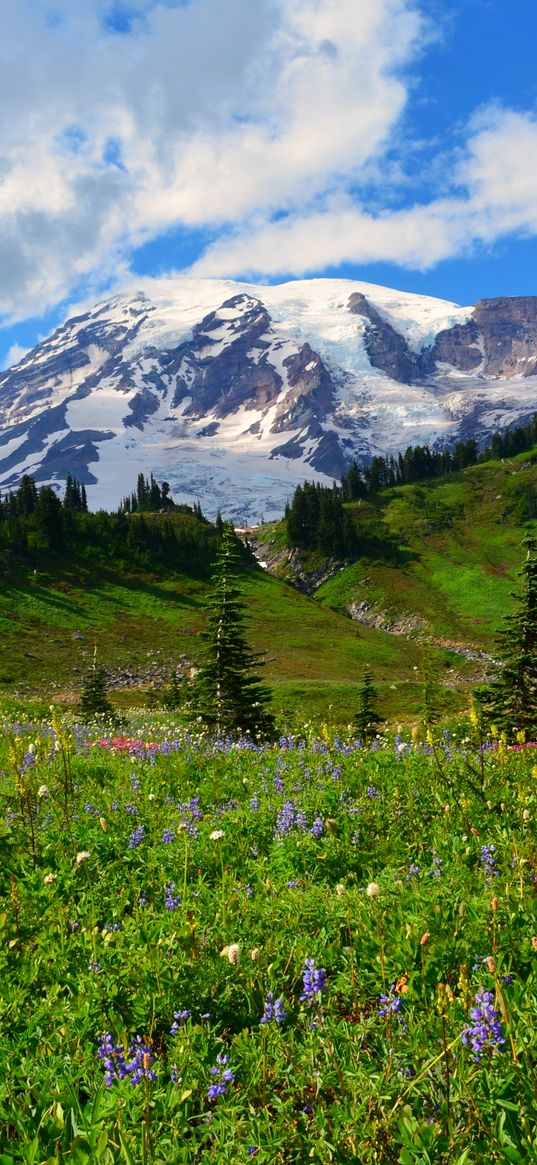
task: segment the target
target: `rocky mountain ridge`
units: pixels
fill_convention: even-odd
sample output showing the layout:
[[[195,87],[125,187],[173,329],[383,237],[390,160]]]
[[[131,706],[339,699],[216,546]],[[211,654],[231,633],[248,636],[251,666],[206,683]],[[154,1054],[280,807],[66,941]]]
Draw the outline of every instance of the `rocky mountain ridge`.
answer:
[[[25,472],[39,481],[61,485],[69,472],[86,485],[90,506],[113,508],[133,487],[139,472],[167,479],[177,500],[198,501],[210,516],[219,508],[228,517],[251,522],[278,516],[297,483],[307,478],[328,482],[339,477],[352,460],[366,461],[375,454],[395,453],[416,442],[438,448],[472,435],[485,442],[496,429],[526,422],[537,409],[537,297],[485,299],[471,308],[347,280],[304,280],[267,288],[225,281],[180,279],[155,282],[148,293],[123,294],[71,319],[0,378],[0,487],[15,486]]]

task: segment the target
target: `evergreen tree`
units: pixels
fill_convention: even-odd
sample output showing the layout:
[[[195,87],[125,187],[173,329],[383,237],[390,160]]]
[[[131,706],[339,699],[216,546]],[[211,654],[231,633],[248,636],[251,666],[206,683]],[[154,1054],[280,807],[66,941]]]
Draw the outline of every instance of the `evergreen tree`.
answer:
[[[512,614],[505,616],[504,625],[497,638],[500,669],[496,679],[486,687],[477,692],[478,701],[486,720],[506,732],[524,731],[527,739],[537,739],[537,545],[534,536],[529,533],[522,542],[527,552],[525,561],[519,573],[523,580],[521,591],[513,595],[518,605]]]
[[[191,702],[193,714],[218,736],[245,734],[266,737],[274,733],[274,718],[267,708],[271,693],[253,672],[254,667],[259,666],[260,657],[251,651],[244,636],[245,607],[237,579],[240,562],[236,540],[231,526],[225,524],[212,578],[213,588],[207,604],[208,618],[207,630],[201,633],[205,643],[204,657],[192,685]]]
[[[42,486],[39,491],[37,505],[34,512],[35,526],[45,548],[50,550],[57,551],[63,547],[64,537],[62,504],[51,486]]]
[[[429,728],[435,724],[441,719],[444,700],[444,692],[440,681],[438,665],[430,653],[424,652],[421,669],[422,679],[420,713],[425,725]]]
[[[83,720],[90,720],[97,716],[107,718],[115,724],[119,723],[119,719],[108,697],[106,675],[103,664],[97,664],[97,650],[95,646],[92,663],[86,674],[82,693],[76,709]]]
[[[358,690],[358,707],[354,722],[354,727],[360,738],[367,743],[370,737],[382,721],[376,710],[377,691],[373,684],[373,677],[370,669],[367,665],[364,670],[362,684]]]

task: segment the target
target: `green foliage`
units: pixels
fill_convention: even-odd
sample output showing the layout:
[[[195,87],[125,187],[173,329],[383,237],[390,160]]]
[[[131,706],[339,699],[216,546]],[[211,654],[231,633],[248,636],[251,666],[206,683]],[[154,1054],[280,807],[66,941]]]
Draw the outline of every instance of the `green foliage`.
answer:
[[[373,683],[373,678],[370,668],[366,666],[364,670],[362,683],[358,690],[358,705],[354,723],[355,728],[359,736],[367,743],[383,721],[378,714],[376,706],[377,696],[377,691]]]
[[[342,557],[352,556],[357,551],[357,537],[353,522],[348,512],[344,510],[339,490],[336,486],[332,488],[324,487],[317,483],[304,482],[303,486],[298,486],[286,511],[288,541],[290,545],[317,551],[327,556]]]
[[[205,643],[205,652],[192,686],[191,701],[193,714],[218,736],[250,734],[254,737],[265,737],[274,733],[274,719],[267,707],[271,694],[252,669],[261,663],[261,656],[251,651],[244,636],[245,606],[238,583],[238,572],[241,560],[232,527],[224,526],[212,581],[212,591],[207,603],[207,630],[201,633]]]
[[[498,636],[499,671],[496,679],[478,692],[479,703],[488,723],[495,723],[498,729],[510,733],[519,731],[526,734],[526,739],[537,739],[537,547],[533,535],[527,535],[523,543],[527,553],[525,561],[519,573],[523,581],[521,591],[516,596],[517,604],[514,610],[504,618],[504,626]]]
[[[124,503],[118,513],[88,512],[85,488],[68,473],[63,502],[50,485],[37,490],[34,480],[28,476],[22,477],[20,487],[0,500],[0,543],[9,562],[21,564],[46,562],[50,556],[66,558],[74,554],[90,557],[98,553],[109,560],[128,560],[131,566],[165,566],[195,576],[208,576],[214,556],[215,531],[203,516],[199,506],[175,505],[169,497],[169,485],[164,482],[160,488],[152,476],[150,484],[140,477],[134,505]],[[153,517],[155,511],[159,511],[159,520]]]
[[[176,735],[170,717],[143,718],[131,738],[97,739],[68,732],[58,719],[0,735],[0,969],[2,977],[0,1044],[0,1159],[15,1165],[189,1165],[258,1161],[265,1165],[359,1162],[364,1165],[524,1165],[536,1156],[535,1046],[537,1039],[537,978],[532,937],[536,932],[534,819],[537,808],[535,750],[499,745],[481,754],[471,730],[424,747],[386,737],[369,750],[326,731],[320,739],[288,739],[259,750],[238,743],[218,748],[199,737]],[[486,1033],[479,1060],[461,1037],[474,1023],[472,1011],[481,992],[489,993],[503,1043]],[[138,1038],[144,1075],[118,1070]],[[307,959],[322,973],[320,989],[306,992]],[[270,1001],[281,1001],[285,1019],[270,1018]],[[210,1088],[226,1072],[225,1089],[211,1099]],[[114,1049],[107,1058],[99,1053],[106,1032]]]
[[[77,706],[77,711],[81,719],[86,722],[100,717],[105,718],[113,724],[119,722],[117,715],[108,695],[106,671],[104,665],[97,663],[97,649],[95,646],[91,665],[87,671],[84,679],[83,688]]]

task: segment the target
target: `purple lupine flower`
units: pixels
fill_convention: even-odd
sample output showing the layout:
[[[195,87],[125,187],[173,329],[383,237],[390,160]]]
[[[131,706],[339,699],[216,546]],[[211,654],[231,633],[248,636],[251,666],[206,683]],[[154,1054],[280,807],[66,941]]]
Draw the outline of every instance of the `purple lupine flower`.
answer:
[[[461,1034],[462,1043],[466,1046],[470,1046],[474,1054],[474,1061],[479,1062],[487,1049],[492,1052],[496,1049],[503,1050],[505,1040],[497,1011],[494,1006],[494,993],[485,991],[482,986],[474,997],[476,1006],[471,1009],[470,1013],[472,1021],[471,1025],[466,1025]]]
[[[480,858],[481,863],[484,865],[486,877],[490,880],[494,877],[499,875],[499,871],[496,859],[496,847],[493,845],[486,845],[486,844],[481,847]]]
[[[253,812],[257,812],[259,809],[260,800],[259,802],[259,794],[255,793],[252,797],[250,803],[250,810]]]
[[[406,878],[406,882],[411,881],[412,877],[419,875],[421,871],[421,869],[418,864],[412,863],[409,868],[408,874]]]
[[[106,1032],[100,1037],[97,1058],[103,1061],[103,1065],[106,1073],[105,1080],[106,1087],[110,1087],[115,1080],[123,1080],[127,1074],[124,1049],[122,1045],[114,1043],[110,1032]]]
[[[385,1017],[391,1014],[396,1014],[400,1020],[399,1014],[403,1001],[401,995],[396,993],[395,984],[390,989],[389,993],[380,996],[380,1006],[378,1010],[379,1016]]]
[[[108,1031],[100,1037],[99,1048],[97,1054],[98,1059],[102,1060],[106,1072],[105,1081],[106,1087],[110,1087],[115,1080],[121,1081],[128,1078],[133,1085],[138,1084],[144,1077],[151,1080],[155,1080],[156,1076],[151,1066],[154,1062],[154,1055],[150,1046],[138,1036],[131,1043],[126,1054],[123,1045],[114,1043],[111,1035]]]
[[[307,958],[305,962],[303,970],[303,990],[300,996],[300,1001],[304,1001],[309,1005],[324,991],[328,990],[326,981],[324,968],[316,968],[315,961],[313,958]]]
[[[296,813],[295,823],[295,827],[303,832],[307,831],[307,815],[303,809],[298,809]]]
[[[191,1017],[191,1010],[185,1009],[179,1012],[174,1012],[174,1022],[170,1030],[170,1034],[174,1035],[178,1033],[179,1029],[179,1024],[181,1020],[184,1021]]]
[[[126,1070],[130,1077],[130,1082],[134,1085],[138,1084],[144,1078],[155,1081],[157,1076],[151,1067],[155,1058],[150,1045],[143,1041],[141,1037],[136,1037],[129,1047],[129,1055],[133,1057],[126,1065]]]
[[[229,1061],[229,1056],[224,1054],[218,1054],[216,1065],[210,1069],[210,1074],[216,1078],[214,1083],[210,1085],[207,1092],[207,1096],[209,1100],[213,1101],[217,1099],[227,1091],[227,1085],[234,1081],[234,1073],[226,1067]]]
[[[134,830],[131,834],[129,838],[129,848],[132,849],[136,848],[144,841],[146,837],[145,830],[145,826],[142,824]]]
[[[369,785],[366,789],[366,794],[369,799],[377,799],[379,795],[377,787],[373,785]]]
[[[314,819],[310,832],[315,838],[319,838],[324,832],[324,823],[322,818],[318,817]]]
[[[175,839],[176,835],[175,830],[170,828],[166,828],[163,832],[161,840],[163,844],[171,844]]]
[[[274,833],[275,838],[280,838],[284,836],[293,829],[296,823],[296,812],[294,804],[290,801],[285,801],[278,813]]]
[[[273,992],[268,992],[265,1002],[265,1007],[264,1014],[260,1020],[260,1024],[266,1024],[272,1021],[279,1024],[288,1017],[284,1010],[284,1004],[282,998],[275,1000]]]
[[[165,907],[168,911],[173,911],[179,907],[181,903],[181,896],[175,894],[175,882],[170,882],[166,885],[164,893],[165,895],[164,901]]]
[[[442,875],[442,859],[437,857],[433,857],[433,862],[432,867],[427,873],[427,877],[435,877],[440,878]]]

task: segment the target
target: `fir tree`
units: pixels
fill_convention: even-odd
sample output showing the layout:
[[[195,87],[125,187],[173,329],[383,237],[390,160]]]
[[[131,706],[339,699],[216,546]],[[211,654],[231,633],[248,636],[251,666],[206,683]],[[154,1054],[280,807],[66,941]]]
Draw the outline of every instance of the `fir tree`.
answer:
[[[245,609],[237,579],[240,561],[236,542],[232,527],[224,525],[212,580],[213,588],[207,604],[208,618],[207,630],[201,633],[205,643],[204,657],[192,685],[191,704],[193,714],[218,736],[249,734],[253,737],[267,737],[274,733],[274,718],[267,708],[271,694],[252,670],[261,663],[260,656],[251,651],[244,636]]]
[[[103,664],[97,664],[97,649],[95,646],[92,663],[85,677],[83,690],[76,709],[83,720],[90,720],[96,717],[105,717],[115,724],[119,723],[119,719],[108,697],[106,675]]]
[[[376,710],[377,691],[374,686],[370,669],[367,665],[364,670],[362,684],[358,690],[358,707],[354,722],[355,729],[359,736],[367,743],[370,737],[382,721]]]
[[[524,582],[519,593],[513,595],[517,600],[517,606],[514,612],[504,617],[504,626],[497,636],[497,654],[500,666],[496,679],[486,687],[477,692],[477,698],[486,721],[507,732],[523,731],[528,739],[537,739],[537,545],[534,537],[529,533],[522,542],[527,552],[525,561],[519,573]]]

